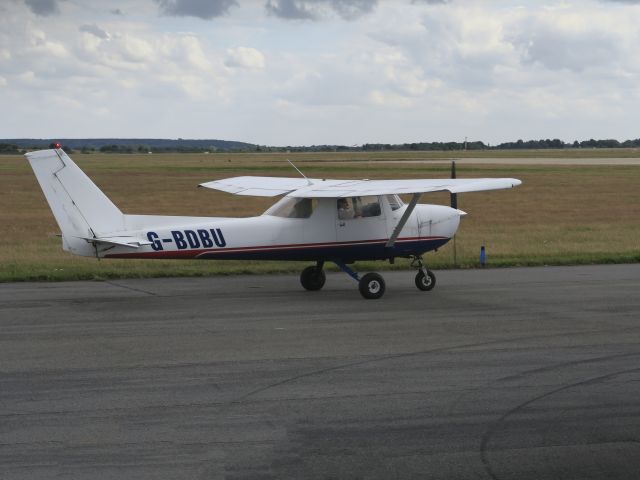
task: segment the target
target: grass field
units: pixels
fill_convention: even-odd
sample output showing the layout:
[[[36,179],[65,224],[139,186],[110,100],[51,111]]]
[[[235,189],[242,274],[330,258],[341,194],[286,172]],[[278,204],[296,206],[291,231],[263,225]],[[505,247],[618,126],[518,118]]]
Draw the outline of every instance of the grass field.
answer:
[[[513,177],[522,179],[525,184],[513,190],[463,194],[459,196],[459,207],[470,214],[463,220],[456,239],[457,267],[477,266],[480,246],[485,241],[489,266],[625,262],[640,262],[640,166],[583,166],[491,165],[491,158],[531,158],[640,157],[638,150],[610,150],[532,151],[518,152],[386,152],[362,153],[239,154],[71,155],[74,159],[106,194],[126,213],[206,216],[250,216],[262,213],[274,200],[267,198],[241,197],[195,187],[205,181],[239,175],[298,175],[285,161],[288,157],[309,177],[333,178],[446,178],[450,167],[441,163],[393,164],[391,160],[435,160],[470,157],[487,158],[487,164],[458,166],[458,177]],[[62,251],[58,228],[27,162],[22,156],[0,156],[0,281],[94,279],[133,277],[205,275],[253,272],[280,272],[301,270],[301,264],[281,262],[105,260],[75,257]],[[452,243],[436,252],[426,255],[432,268],[454,267]],[[405,267],[407,262],[400,260],[392,267],[381,262],[357,265],[359,270]],[[448,194],[429,194],[422,198],[423,203],[449,203]]]

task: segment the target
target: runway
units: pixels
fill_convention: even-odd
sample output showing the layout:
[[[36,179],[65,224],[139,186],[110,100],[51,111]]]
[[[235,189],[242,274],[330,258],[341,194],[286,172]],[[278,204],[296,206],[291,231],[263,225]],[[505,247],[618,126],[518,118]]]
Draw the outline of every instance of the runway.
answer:
[[[329,274],[323,292],[305,292],[294,275],[135,280],[92,282],[0,284],[0,479],[490,479],[637,479],[640,463],[640,265],[520,268],[436,272],[439,281],[433,292],[419,292],[413,284],[414,272],[386,272],[387,294],[378,301],[362,300],[353,281],[343,274]]]
[[[595,157],[569,158],[525,157],[518,157],[514,158],[500,157],[493,158],[487,157],[480,157],[478,158],[458,158],[436,159],[398,160],[379,160],[370,163],[399,164],[450,164],[453,159],[460,165],[518,165],[523,166],[530,165],[547,166],[551,165],[586,166],[600,166],[604,165],[615,166],[636,166],[640,165],[640,158],[634,157],[619,158],[611,157],[605,157],[601,158]]]

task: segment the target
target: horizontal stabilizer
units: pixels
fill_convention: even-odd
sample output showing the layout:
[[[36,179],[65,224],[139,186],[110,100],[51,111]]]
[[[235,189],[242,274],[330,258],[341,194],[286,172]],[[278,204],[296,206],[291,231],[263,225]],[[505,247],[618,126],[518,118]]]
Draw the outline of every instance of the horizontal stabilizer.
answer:
[[[96,238],[88,237],[79,237],[85,240],[90,243],[99,244],[104,244],[114,246],[119,246],[133,248],[138,248],[144,245],[150,245],[153,243],[149,241],[142,241],[136,237],[128,236],[114,236],[110,237],[100,237]]]

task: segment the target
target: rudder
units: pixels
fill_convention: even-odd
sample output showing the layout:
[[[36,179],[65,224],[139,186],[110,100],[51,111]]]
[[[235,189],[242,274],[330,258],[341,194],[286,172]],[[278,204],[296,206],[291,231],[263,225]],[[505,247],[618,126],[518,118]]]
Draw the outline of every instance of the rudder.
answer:
[[[124,230],[124,215],[73,161],[67,155],[62,149],[28,152],[26,156],[34,172],[63,235],[63,249],[79,255],[95,255],[95,249],[85,239],[103,236]]]

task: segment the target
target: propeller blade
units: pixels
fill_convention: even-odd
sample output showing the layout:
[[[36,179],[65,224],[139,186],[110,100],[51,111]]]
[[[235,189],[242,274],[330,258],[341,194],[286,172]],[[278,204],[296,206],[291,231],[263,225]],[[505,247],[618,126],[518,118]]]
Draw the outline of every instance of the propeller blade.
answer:
[[[450,196],[450,200],[451,208],[457,209],[457,194],[455,193],[451,193]],[[456,166],[455,161],[452,161],[451,170],[451,178],[454,179],[456,178]]]

